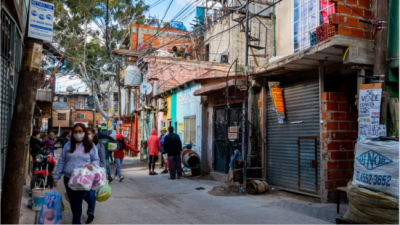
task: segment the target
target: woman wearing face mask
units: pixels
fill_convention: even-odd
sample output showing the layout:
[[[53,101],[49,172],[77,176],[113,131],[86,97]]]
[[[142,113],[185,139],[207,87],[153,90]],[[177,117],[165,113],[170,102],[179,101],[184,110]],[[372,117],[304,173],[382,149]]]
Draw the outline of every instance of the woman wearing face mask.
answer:
[[[114,153],[114,159],[116,163],[116,170],[114,176],[114,180],[117,175],[119,176],[119,181],[121,182],[124,178],[125,177],[121,175],[121,167],[124,157],[124,151],[129,149],[135,152],[139,152],[139,150],[135,149],[131,146],[127,144],[124,140],[124,136],[121,134],[117,134],[116,137],[120,147],[120,149]]]
[[[54,143],[55,145],[54,139],[55,135],[54,132],[52,132],[44,138],[42,142],[46,145],[46,150],[51,151],[52,155],[55,156],[54,151]]]
[[[107,134],[107,130],[106,126],[102,126],[99,130],[99,133],[97,133],[97,136],[99,143],[103,144],[106,154],[105,158],[106,166],[106,172],[109,178],[109,180],[110,184],[113,180],[113,179],[111,176],[110,164],[109,157],[111,153],[108,150],[108,144],[111,143],[117,143],[117,149],[120,149],[120,146],[118,142]]]
[[[88,137],[91,142],[95,145],[98,152],[100,162],[99,163],[100,167],[104,168],[106,167],[105,160],[105,151],[104,147],[101,143],[99,144],[95,131],[93,128],[88,128]],[[89,191],[88,191],[84,198],[88,205],[88,209],[87,212],[88,217],[86,223],[87,224],[91,224],[94,220],[94,215],[96,203],[96,191],[92,190],[91,190]],[[108,176],[107,174],[107,178],[108,180]]]
[[[70,203],[73,216],[72,224],[80,224],[82,212],[82,205],[84,198],[88,191],[74,191],[68,187],[68,182],[72,173],[73,173],[74,169],[81,168],[85,167],[91,170],[94,165],[99,166],[99,159],[98,152],[92,141],[89,140],[88,132],[83,123],[77,123],[73,128],[72,134],[71,141],[66,144],[63,149],[58,163],[56,172],[54,175],[54,186],[57,187],[57,182],[64,174],[64,184],[67,191],[68,196]]]

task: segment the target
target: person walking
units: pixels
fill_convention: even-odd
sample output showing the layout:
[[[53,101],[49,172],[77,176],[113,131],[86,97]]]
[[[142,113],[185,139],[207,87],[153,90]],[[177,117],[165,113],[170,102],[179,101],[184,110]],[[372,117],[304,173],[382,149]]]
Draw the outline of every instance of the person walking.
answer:
[[[167,130],[164,126],[161,130],[161,134],[159,138],[160,139],[161,149],[161,168],[164,168],[164,170],[160,173],[164,174],[168,173],[168,157],[164,149],[164,142]]]
[[[72,213],[73,217],[72,224],[80,224],[81,220],[82,210],[82,206],[84,198],[88,191],[74,191],[69,188],[68,184],[70,177],[74,170],[75,169],[85,167],[92,171],[93,166],[99,166],[99,159],[98,152],[92,141],[90,141],[88,136],[88,132],[84,124],[80,123],[76,123],[73,128],[73,134],[71,138],[71,141],[66,144],[63,149],[59,159],[56,171],[54,175],[54,181],[53,186],[57,187],[58,180],[64,175],[64,183],[70,203]]]
[[[54,139],[55,135],[54,132],[52,132],[46,136],[43,140],[42,142],[46,145],[46,150],[51,151],[52,155],[55,156],[54,151],[54,146],[55,144]]]
[[[106,164],[106,171],[109,178],[108,177],[110,184],[113,180],[112,176],[111,178],[110,161],[109,159],[110,153],[108,150],[108,144],[111,143],[117,143],[117,148],[120,149],[120,147],[117,141],[108,135],[107,134],[107,128],[106,126],[102,126],[100,129],[99,133],[97,135],[98,141],[103,144],[104,148],[105,148],[106,156],[105,160]]]
[[[174,129],[173,127],[168,127],[169,134],[165,136],[164,143],[164,149],[165,151],[168,155],[169,169],[170,179],[174,180],[176,177],[176,172],[177,174],[177,178],[180,179],[182,175],[181,156],[182,147],[182,143],[179,136],[177,134],[173,133]]]
[[[57,140],[56,143],[60,142],[59,143],[62,145],[62,149],[69,140],[68,138],[69,132],[70,131],[66,131],[64,132],[63,133]]]
[[[117,166],[116,169],[114,176],[114,180],[117,178],[115,178],[118,174],[119,178],[120,183],[124,178],[125,177],[121,175],[121,167],[124,157],[125,156],[124,151],[128,149],[138,153],[139,151],[126,143],[124,140],[124,136],[121,134],[117,134],[116,137],[119,144],[120,148],[118,151],[114,152],[114,160]]]
[[[154,171],[155,165],[158,158],[159,153],[161,148],[160,140],[158,136],[157,137],[157,133],[156,129],[153,128],[151,131],[151,136],[148,138],[147,143],[147,144],[149,148],[149,175],[159,175],[155,172]]]
[[[98,141],[95,130],[94,128],[88,128],[88,137],[91,142],[95,145],[98,153],[99,159],[99,166],[102,168],[106,169],[105,156],[105,151],[104,146],[100,143]],[[87,224],[91,224],[94,220],[94,215],[96,203],[96,191],[94,190],[90,190],[85,194],[84,199],[87,203],[88,204],[86,225]],[[108,180],[108,176],[107,174],[107,178]]]

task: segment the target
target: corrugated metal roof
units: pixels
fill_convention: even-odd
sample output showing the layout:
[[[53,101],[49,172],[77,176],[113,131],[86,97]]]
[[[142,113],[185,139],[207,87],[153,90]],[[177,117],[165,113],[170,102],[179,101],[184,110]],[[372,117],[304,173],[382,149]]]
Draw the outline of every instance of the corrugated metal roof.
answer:
[[[53,102],[53,109],[71,109],[63,102]]]

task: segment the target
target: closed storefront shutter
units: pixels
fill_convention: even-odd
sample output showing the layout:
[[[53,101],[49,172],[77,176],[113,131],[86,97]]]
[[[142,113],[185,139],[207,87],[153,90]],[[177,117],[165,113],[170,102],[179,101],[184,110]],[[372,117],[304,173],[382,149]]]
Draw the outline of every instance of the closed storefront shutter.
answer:
[[[319,122],[320,118],[319,101],[319,85],[318,80],[315,80],[282,87],[285,110],[285,118],[282,123],[278,123],[277,115],[274,109],[274,104],[269,93],[268,96],[268,109],[267,142],[267,180],[269,184],[298,191],[318,194],[319,178],[319,144],[320,127]]]

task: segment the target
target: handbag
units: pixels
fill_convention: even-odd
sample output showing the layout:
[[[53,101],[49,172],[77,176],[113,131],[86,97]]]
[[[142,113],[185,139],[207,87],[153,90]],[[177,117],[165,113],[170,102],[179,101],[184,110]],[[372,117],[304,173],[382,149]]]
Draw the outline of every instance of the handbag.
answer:
[[[96,166],[93,166],[92,172],[94,173],[94,179],[92,185],[92,190],[97,190],[106,185],[106,181],[107,181],[106,177],[106,173],[104,168]]]
[[[44,199],[42,206],[42,208],[39,215],[38,222],[40,224],[61,224],[62,216],[62,195],[57,192],[56,188],[52,188],[51,192],[46,193]]]

